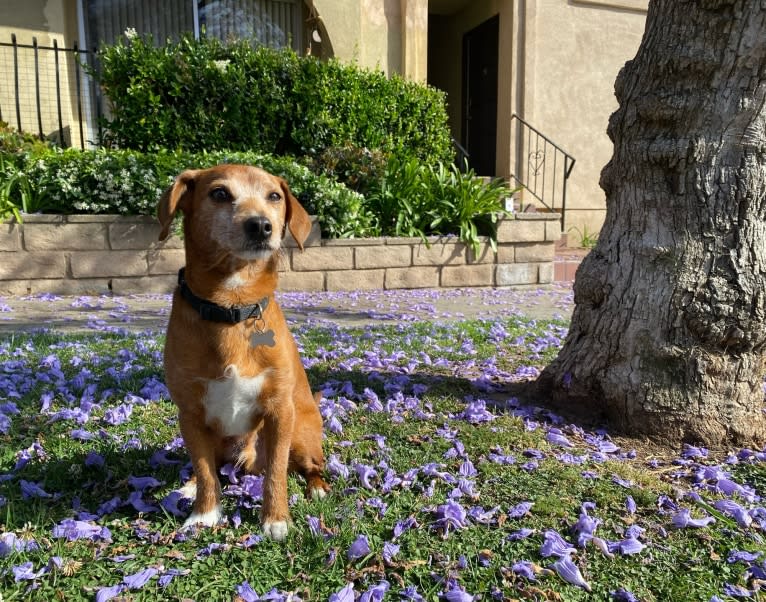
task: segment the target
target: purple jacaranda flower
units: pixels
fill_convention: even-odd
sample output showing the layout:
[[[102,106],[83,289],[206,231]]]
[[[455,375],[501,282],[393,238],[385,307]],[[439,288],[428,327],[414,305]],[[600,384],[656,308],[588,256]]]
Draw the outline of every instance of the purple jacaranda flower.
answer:
[[[470,400],[463,411],[454,418],[465,420],[473,424],[478,424],[488,422],[493,420],[497,417],[487,410],[486,401],[480,399]]]
[[[43,568],[37,571],[34,571],[34,566],[32,562],[27,562],[12,567],[11,569],[15,582],[26,581],[30,581],[36,579],[47,571]]]
[[[186,515],[188,508],[180,509],[179,504],[184,500],[188,503],[188,499],[184,497],[184,493],[177,490],[172,491],[162,499],[160,503],[161,507],[171,514],[178,517]]]
[[[123,577],[123,584],[132,590],[139,589],[145,586],[148,581],[159,573],[158,568],[150,567],[137,573]]]
[[[170,453],[169,450],[162,449],[164,450],[158,450],[153,453],[149,461],[149,465],[153,468],[164,466],[176,465],[181,463],[181,461],[168,458],[166,454]]]
[[[671,512],[675,512],[678,510],[678,506],[668,495],[661,494],[658,498],[657,505],[660,513],[665,514]]]
[[[448,451],[444,453],[443,457],[446,459],[459,458],[467,458],[464,444],[459,440],[455,439],[452,446]]]
[[[627,479],[625,479],[617,475],[612,475],[612,482],[626,488],[630,488],[634,486],[633,482]]]
[[[385,542],[383,548],[382,552],[382,556],[385,562],[390,564],[395,556],[400,552],[400,546],[391,542]]]
[[[114,426],[120,425],[126,422],[130,419],[133,409],[133,404],[123,404],[110,408],[104,413],[103,421],[108,424]]]
[[[73,429],[68,435],[73,439],[84,441],[88,441],[96,439],[96,435],[90,432],[83,429]]]
[[[714,517],[708,516],[703,518],[697,519],[692,518],[690,510],[686,508],[681,508],[672,518],[672,523],[676,528],[697,527],[704,527],[712,523],[716,522]]]
[[[480,506],[475,506],[468,509],[467,516],[476,523],[485,524],[489,524],[493,522],[495,514],[499,511],[499,507],[487,510]]]
[[[33,540],[19,538],[12,532],[8,532],[0,534],[0,559],[14,552],[24,552],[33,551],[39,549],[39,545]]]
[[[462,463],[459,470],[459,474],[464,477],[469,478],[477,475],[478,473],[470,459],[466,458]]]
[[[365,535],[361,534],[356,539],[349,548],[347,552],[347,556],[349,560],[357,560],[371,553],[368,539]]]
[[[387,581],[383,580],[360,595],[358,602],[382,602],[386,593],[390,589],[390,585]]]
[[[89,539],[93,541],[111,541],[111,534],[108,528],[95,525],[82,521],[71,519],[64,519],[62,522],[54,526],[52,532],[53,538],[65,538],[69,541],[81,539]]]
[[[355,463],[354,469],[363,487],[367,489],[374,489],[374,486],[371,481],[377,477],[377,473],[373,467],[362,463]]]
[[[594,509],[592,504],[583,503],[581,508],[581,512],[577,523],[574,525],[572,530],[577,537],[577,545],[583,547],[593,538],[595,530],[600,524],[602,520],[588,515],[588,509]]]
[[[254,591],[248,581],[244,581],[244,582],[236,586],[235,590],[238,596],[245,602],[257,602],[260,600],[260,596]]]
[[[520,503],[509,509],[508,514],[507,512],[508,517],[513,519],[522,517],[526,515],[530,510],[534,503],[529,501],[525,501]]]
[[[727,562],[731,564],[738,562],[744,562],[748,563],[753,562],[757,560],[762,556],[763,552],[753,552],[732,550],[727,558]]]
[[[96,594],[96,602],[106,602],[116,597],[125,590],[125,586],[121,583],[113,586],[99,588]]]
[[[551,566],[561,578],[571,584],[582,588],[591,593],[591,587],[584,579],[579,569],[569,556],[565,556],[561,557],[555,562]]]
[[[753,518],[745,508],[733,500],[719,500],[714,503],[714,507],[722,513],[734,518],[739,526],[743,528],[747,528],[752,524]]]
[[[616,602],[641,602],[634,594],[624,588],[620,588],[617,590],[610,592],[610,598]]]
[[[88,467],[94,467],[99,468],[104,466],[105,460],[103,456],[93,451],[89,451],[84,461],[84,465]]]
[[[231,548],[230,544],[214,542],[212,542],[198,551],[195,557],[198,559],[210,556],[215,552],[221,550],[225,551]]]
[[[749,502],[753,502],[758,500],[757,494],[750,488],[739,484],[727,478],[722,478],[717,481],[714,487],[715,491],[723,494],[729,497],[737,495]]]
[[[425,598],[422,597],[418,592],[415,586],[410,585],[404,589],[399,591],[399,595],[402,599],[407,600],[411,602],[425,602]]]
[[[517,541],[522,540],[527,538],[535,532],[535,530],[527,528],[523,528],[509,534],[506,539],[510,541]]]
[[[637,507],[635,501],[632,497],[633,496],[627,495],[625,503],[626,509],[630,515],[635,514]]]
[[[534,581],[536,580],[535,569],[534,564],[528,561],[519,561],[512,564],[511,571],[515,574],[524,577],[529,580]]]
[[[23,499],[40,498],[50,498],[54,496],[44,490],[39,483],[32,482],[21,479],[19,483]]]
[[[569,448],[573,447],[572,443],[569,440],[565,434],[559,429],[555,428],[551,428],[546,435],[546,440],[550,443],[560,446]]]
[[[116,496],[106,501],[101,504],[96,511],[96,514],[99,518],[112,513],[116,511],[123,503],[119,496]],[[82,520],[90,520],[88,519],[82,518],[78,517]]]
[[[355,592],[353,583],[348,583],[345,587],[338,591],[330,595],[328,602],[354,602],[355,596]]]
[[[504,454],[502,449],[498,447],[493,449],[487,456],[488,460],[494,463],[502,465],[511,465],[517,463],[516,457],[512,454]]]
[[[476,597],[469,593],[462,587],[458,584],[456,580],[452,578],[448,578],[446,582],[448,589],[440,594],[440,598],[447,600],[447,602],[472,602]]]
[[[321,536],[320,518],[308,515],[307,514],[306,519],[310,532],[313,536]]]
[[[700,459],[708,457],[708,450],[703,447],[698,447],[687,444],[684,444],[684,448],[681,453],[681,457],[685,459]]]
[[[559,557],[567,556],[577,550],[570,544],[555,530],[546,530],[543,535],[544,540],[539,553],[544,557],[556,556]]]
[[[401,536],[405,532],[410,529],[417,526],[416,519],[411,516],[401,521],[397,521],[393,528],[393,538],[394,540]]]
[[[467,524],[466,520],[467,516],[466,510],[457,501],[450,501],[445,504],[438,506],[435,511],[436,519],[435,525],[442,533],[445,538],[451,530],[463,529]]]
[[[646,546],[637,539],[629,537],[619,541],[609,543],[608,547],[610,552],[614,553],[615,552],[625,555],[632,555],[641,552],[644,548]]]
[[[128,554],[124,555],[117,555],[109,558],[109,561],[110,560],[116,563],[120,563],[135,559],[136,555],[134,554]]]
[[[159,481],[155,478],[151,476],[147,476],[137,477],[132,475],[128,477],[128,484],[134,489],[139,491],[143,491],[149,488],[155,488],[161,486],[163,483]]]
[[[724,584],[723,592],[727,595],[732,597],[741,598],[749,598],[753,596],[754,592],[742,586],[728,583]]]
[[[245,538],[240,540],[238,546],[243,549],[248,549],[254,546],[263,541],[263,536],[256,534],[248,534]]]
[[[128,495],[127,503],[134,507],[139,512],[144,513],[159,512],[159,507],[144,500],[141,491],[133,491]]]
[[[167,587],[175,576],[185,576],[192,572],[188,569],[183,570],[181,569],[170,568],[165,570],[159,578],[158,581],[158,585],[162,588]]]

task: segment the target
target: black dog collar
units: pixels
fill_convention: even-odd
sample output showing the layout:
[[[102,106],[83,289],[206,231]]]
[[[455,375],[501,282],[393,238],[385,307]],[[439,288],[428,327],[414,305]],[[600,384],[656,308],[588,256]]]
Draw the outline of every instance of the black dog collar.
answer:
[[[184,277],[185,268],[180,268],[178,275],[178,283],[181,295],[199,314],[203,320],[233,324],[236,324],[249,319],[262,319],[263,313],[268,306],[269,298],[265,297],[255,304],[241,306],[225,307],[203,299],[194,294],[189,287]]]

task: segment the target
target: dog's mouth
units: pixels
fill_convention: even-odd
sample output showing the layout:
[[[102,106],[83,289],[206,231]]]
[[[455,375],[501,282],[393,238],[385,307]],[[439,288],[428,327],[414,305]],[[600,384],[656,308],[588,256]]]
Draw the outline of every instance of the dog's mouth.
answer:
[[[246,242],[243,249],[237,254],[244,259],[252,261],[253,260],[262,260],[270,258],[275,253],[275,249],[270,245],[268,241],[253,241],[251,240]]]

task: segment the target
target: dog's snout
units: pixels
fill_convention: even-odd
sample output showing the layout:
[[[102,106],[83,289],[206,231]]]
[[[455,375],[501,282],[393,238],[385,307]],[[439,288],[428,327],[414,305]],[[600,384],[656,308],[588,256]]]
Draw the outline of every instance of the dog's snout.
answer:
[[[249,239],[256,241],[264,241],[271,237],[272,231],[272,223],[267,217],[261,216],[251,217],[244,222],[244,230]]]

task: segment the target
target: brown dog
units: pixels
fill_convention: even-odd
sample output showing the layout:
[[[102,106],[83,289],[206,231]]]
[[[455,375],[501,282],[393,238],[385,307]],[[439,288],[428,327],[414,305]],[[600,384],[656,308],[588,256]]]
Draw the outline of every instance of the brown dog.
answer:
[[[167,386],[179,412],[180,429],[192,460],[194,475],[181,491],[195,498],[193,510],[183,527],[195,524],[214,526],[222,519],[221,492],[217,471],[224,462],[234,461],[250,473],[265,472],[261,522],[266,536],[283,541],[288,530],[287,468],[305,476],[308,496],[323,496],[330,489],[323,479],[322,420],[295,343],[273,294],[277,284],[277,266],[283,237],[287,228],[301,249],[311,229],[310,218],[283,180],[257,168],[241,165],[223,165],[208,169],[184,171],[161,197],[157,214],[162,227],[160,241],[167,237],[175,212],[182,209],[186,262],[173,298],[164,357]]]

